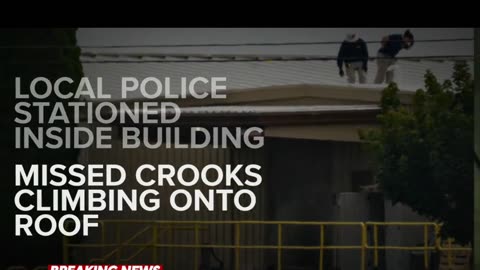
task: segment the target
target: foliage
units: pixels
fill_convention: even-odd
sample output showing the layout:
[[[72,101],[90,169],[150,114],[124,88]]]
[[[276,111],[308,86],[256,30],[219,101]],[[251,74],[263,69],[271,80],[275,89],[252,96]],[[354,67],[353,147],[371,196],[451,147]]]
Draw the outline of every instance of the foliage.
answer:
[[[27,168],[31,164],[71,164],[76,162],[78,151],[70,149],[40,149],[32,147],[28,149],[15,149],[15,126],[13,120],[15,116],[15,78],[19,76],[27,87],[35,77],[47,77],[51,82],[61,77],[69,77],[78,83],[78,79],[84,75],[80,61],[80,49],[76,44],[76,29],[2,29],[0,33],[0,56],[2,60],[0,66],[0,77],[2,121],[1,122],[3,131],[0,136],[3,143],[1,152],[8,161],[2,164],[2,171],[9,176],[2,180],[0,202],[4,219],[2,231],[6,237],[3,247],[8,247],[4,254],[5,259],[0,267],[4,269],[3,265],[22,265],[32,269],[37,266],[50,264],[61,263],[62,245],[61,236],[49,237],[15,237],[14,227],[15,215],[20,213],[15,208],[13,197],[18,188],[14,186],[14,164],[24,164]],[[52,102],[68,102],[74,100],[60,100],[52,97],[41,101]],[[31,127],[46,126],[37,121],[32,121],[27,125]],[[76,83],[62,89],[73,92],[77,87]],[[29,89],[23,85],[23,92]],[[35,217],[38,213],[28,213]],[[35,102],[32,97],[28,102]],[[61,123],[56,125],[62,127]]]
[[[444,222],[442,234],[454,237],[459,241],[464,243],[472,241],[473,231],[473,81],[466,63],[456,63],[451,80],[440,83],[429,70],[425,76],[425,90],[417,90],[410,105],[402,105],[397,85],[393,83],[383,90],[381,101],[381,112],[378,118],[381,128],[374,130],[362,131],[360,135],[368,144],[375,155],[378,167],[376,176],[387,197],[394,203],[404,203],[420,214],[436,221]]]

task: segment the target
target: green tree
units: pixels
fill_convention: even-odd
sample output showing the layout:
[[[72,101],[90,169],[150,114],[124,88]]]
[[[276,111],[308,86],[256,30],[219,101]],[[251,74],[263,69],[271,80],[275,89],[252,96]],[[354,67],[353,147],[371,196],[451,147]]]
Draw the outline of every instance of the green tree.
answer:
[[[393,202],[406,204],[418,213],[436,221],[444,223],[442,234],[454,237],[462,243],[471,242],[473,234],[473,163],[474,159],[473,146],[473,81],[467,63],[457,63],[454,67],[454,72],[451,79],[440,83],[429,70],[425,76],[425,89],[417,90],[410,105],[404,105],[400,102],[397,85],[393,83],[383,90],[381,101],[381,112],[378,118],[380,125],[379,129],[362,131],[360,135],[368,144],[376,157],[377,171],[377,180],[387,196]]]
[[[60,233],[50,237],[16,237],[14,230],[15,214],[20,214],[14,204],[14,195],[19,188],[15,187],[14,170],[14,164],[22,164],[27,167],[31,164],[63,164],[68,165],[76,162],[78,151],[70,149],[40,149],[32,147],[28,149],[15,149],[15,125],[14,121],[15,113],[14,106],[18,101],[14,99],[15,87],[15,77],[19,77],[27,86],[35,77],[45,77],[52,81],[62,77],[70,77],[77,83],[64,88],[64,91],[74,91],[78,85],[78,79],[84,75],[80,61],[80,49],[76,44],[76,29],[1,29],[0,34],[0,84],[1,117],[2,131],[0,135],[2,146],[0,153],[2,154],[2,174],[0,202],[2,209],[2,229],[5,239],[2,244],[5,250],[0,268],[5,269],[4,265],[22,265],[32,268],[39,265],[62,263],[62,239]],[[53,96],[41,101],[52,102],[68,102],[73,100],[60,100]],[[48,126],[33,120],[27,125],[31,127]],[[38,213],[28,213],[35,217]],[[27,102],[37,101],[31,98]],[[59,123],[55,126],[63,127]]]

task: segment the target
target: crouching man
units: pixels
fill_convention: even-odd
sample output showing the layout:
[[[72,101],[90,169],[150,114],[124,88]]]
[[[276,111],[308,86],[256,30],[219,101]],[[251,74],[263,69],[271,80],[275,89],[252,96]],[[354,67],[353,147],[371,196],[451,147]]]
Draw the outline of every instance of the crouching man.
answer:
[[[381,47],[378,52],[377,57],[377,74],[374,82],[377,84],[385,83],[389,83],[394,81],[394,76],[396,60],[396,55],[403,49],[409,49],[413,46],[414,42],[414,37],[412,33],[407,29],[404,34],[394,34],[384,37],[381,42]]]

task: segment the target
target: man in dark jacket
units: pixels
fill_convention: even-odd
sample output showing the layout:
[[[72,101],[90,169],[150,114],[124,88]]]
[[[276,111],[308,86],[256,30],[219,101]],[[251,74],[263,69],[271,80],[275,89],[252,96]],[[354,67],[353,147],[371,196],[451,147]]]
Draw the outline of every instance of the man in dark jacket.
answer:
[[[337,57],[337,64],[339,69],[339,73],[342,78],[344,75],[343,64],[345,63],[347,78],[348,83],[355,83],[356,79],[355,73],[358,71],[359,83],[366,83],[366,77],[368,58],[368,51],[366,43],[360,38],[358,38],[356,34],[348,34],[346,38],[342,43]]]
[[[404,34],[394,34],[387,36],[383,38],[381,43],[381,47],[378,52],[377,57],[377,74],[375,80],[375,84],[380,84],[384,82],[389,83],[394,80],[394,73],[396,61],[396,55],[403,49],[410,49],[413,45],[414,41],[414,37],[412,33],[407,29]]]

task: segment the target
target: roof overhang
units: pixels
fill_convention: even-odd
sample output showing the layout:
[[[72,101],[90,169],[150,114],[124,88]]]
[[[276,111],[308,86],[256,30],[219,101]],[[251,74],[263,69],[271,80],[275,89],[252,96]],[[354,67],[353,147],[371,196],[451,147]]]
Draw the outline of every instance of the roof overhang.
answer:
[[[181,107],[204,106],[235,105],[243,105],[266,104],[283,105],[292,104],[291,101],[301,99],[305,100],[310,98],[309,104],[323,105],[328,104],[342,105],[343,104],[378,104],[381,98],[382,92],[385,86],[379,85],[324,85],[301,84],[297,85],[288,85],[261,87],[257,88],[231,89],[225,90],[226,95],[226,99],[196,99],[190,96],[184,99],[172,100],[168,100],[176,103]],[[399,93],[399,97],[402,103],[410,105],[414,92],[410,90],[400,89]],[[147,101],[144,99],[130,99],[126,100],[116,100],[116,102],[128,102],[130,103],[142,101]],[[166,99],[161,99],[157,101],[166,101]]]
[[[376,117],[380,111],[379,107],[375,105],[317,105],[313,106],[214,106],[192,107],[185,107],[181,108],[181,118],[173,125],[178,126],[265,126],[288,125],[307,125],[360,123],[371,124],[376,123]],[[127,123],[121,125],[146,126],[150,126],[146,124]],[[171,114],[175,112],[166,110],[168,111],[156,113],[159,120],[162,113]]]

